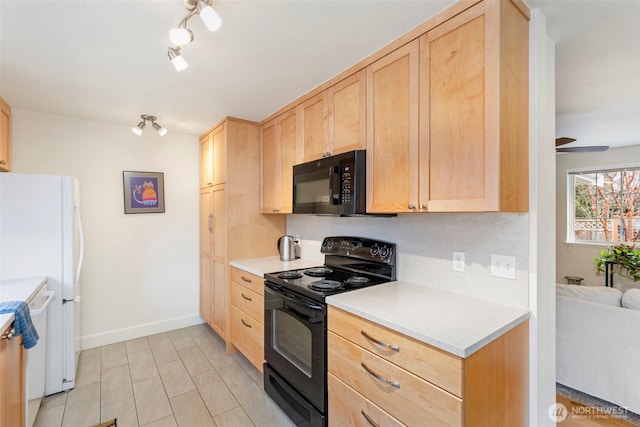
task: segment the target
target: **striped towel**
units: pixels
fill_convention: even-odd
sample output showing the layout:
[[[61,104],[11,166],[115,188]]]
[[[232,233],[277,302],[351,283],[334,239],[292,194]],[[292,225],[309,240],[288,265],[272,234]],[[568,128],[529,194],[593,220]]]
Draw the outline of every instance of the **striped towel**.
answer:
[[[0,303],[0,314],[13,313],[15,317],[14,325],[15,331],[15,335],[22,335],[22,344],[26,350],[27,349],[33,348],[37,343],[39,336],[33,323],[30,314],[29,306],[24,301],[12,301]]]

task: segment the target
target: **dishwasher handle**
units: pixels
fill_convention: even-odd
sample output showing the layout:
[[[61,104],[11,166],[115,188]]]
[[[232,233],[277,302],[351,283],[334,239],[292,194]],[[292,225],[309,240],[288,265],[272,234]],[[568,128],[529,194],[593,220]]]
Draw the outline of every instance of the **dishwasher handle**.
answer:
[[[53,298],[55,291],[44,291],[39,294],[34,301],[35,303],[39,298],[37,297],[42,296],[47,298],[39,305],[41,306],[36,308],[29,305],[31,317],[41,315],[43,311],[47,308]]]

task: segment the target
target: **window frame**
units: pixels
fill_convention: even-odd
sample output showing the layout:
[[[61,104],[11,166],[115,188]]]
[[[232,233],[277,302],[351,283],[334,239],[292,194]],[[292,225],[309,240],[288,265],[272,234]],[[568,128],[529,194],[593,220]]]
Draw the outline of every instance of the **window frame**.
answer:
[[[601,173],[614,171],[619,172],[626,169],[640,169],[640,163],[631,163],[629,164],[611,165],[595,167],[590,167],[570,168],[566,170],[567,188],[567,201],[566,234],[566,242],[575,245],[589,245],[593,246],[606,247],[621,243],[628,244],[640,244],[640,242],[604,241],[598,240],[576,240],[574,227],[575,213],[575,183],[574,175],[578,174],[593,173]]]

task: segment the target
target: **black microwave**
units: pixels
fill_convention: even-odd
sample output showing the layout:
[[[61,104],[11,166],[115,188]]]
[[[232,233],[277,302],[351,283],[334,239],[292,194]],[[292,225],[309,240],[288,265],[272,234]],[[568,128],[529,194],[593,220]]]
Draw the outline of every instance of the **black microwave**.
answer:
[[[366,214],[366,150],[357,150],[293,166],[293,214],[309,214],[347,216],[360,215]]]

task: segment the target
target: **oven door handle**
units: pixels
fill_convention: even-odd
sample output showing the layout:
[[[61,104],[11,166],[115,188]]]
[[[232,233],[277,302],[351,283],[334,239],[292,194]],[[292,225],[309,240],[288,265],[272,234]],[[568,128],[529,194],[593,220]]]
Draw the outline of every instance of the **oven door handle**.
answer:
[[[295,307],[301,308],[309,312],[316,311],[322,311],[323,307],[319,305],[307,303],[298,300],[290,297],[282,293],[272,289],[267,285],[264,290],[275,295],[279,298],[281,298],[291,305]],[[302,313],[297,310],[293,310],[301,314],[307,315],[309,313]],[[293,307],[289,308],[292,309]]]

